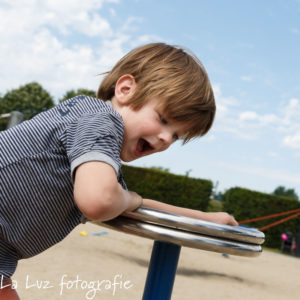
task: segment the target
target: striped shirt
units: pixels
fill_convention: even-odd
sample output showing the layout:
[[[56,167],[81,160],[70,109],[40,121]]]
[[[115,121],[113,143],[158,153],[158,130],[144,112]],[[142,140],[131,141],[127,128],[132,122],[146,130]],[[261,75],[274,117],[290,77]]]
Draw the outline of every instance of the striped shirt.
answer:
[[[119,181],[126,190],[120,169],[121,165],[120,156],[123,134],[123,122],[121,116],[107,103],[98,99],[84,96],[79,96],[68,100],[49,110],[39,114],[30,120],[8,130],[0,132],[0,282],[12,276],[16,268],[18,259],[32,257],[62,240],[70,231],[85,218],[74,203],[73,192],[73,177],[75,168],[86,161],[102,161],[111,165],[114,169]]]

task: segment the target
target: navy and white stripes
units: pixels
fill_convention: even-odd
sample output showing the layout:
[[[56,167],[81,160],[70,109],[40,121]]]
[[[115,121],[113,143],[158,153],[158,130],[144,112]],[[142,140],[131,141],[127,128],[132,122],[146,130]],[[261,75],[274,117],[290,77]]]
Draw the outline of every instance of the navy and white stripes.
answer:
[[[123,134],[123,124],[121,116],[101,100],[83,96],[79,96],[66,101],[56,107],[38,115],[32,119],[8,130],[0,132],[0,281],[2,275],[6,279],[12,275],[16,267],[18,259],[34,256],[62,240],[81,220],[82,214],[75,205],[73,198],[73,190],[72,173],[78,165],[87,161],[98,160],[108,163],[114,168],[121,184],[126,187],[120,172],[121,161],[120,156]]]

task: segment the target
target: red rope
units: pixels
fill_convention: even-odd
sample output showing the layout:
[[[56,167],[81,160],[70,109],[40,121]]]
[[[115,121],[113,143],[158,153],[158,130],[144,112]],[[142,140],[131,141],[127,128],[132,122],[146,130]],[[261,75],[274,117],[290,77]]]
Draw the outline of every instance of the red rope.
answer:
[[[273,214],[266,216],[256,218],[252,219],[246,220],[239,222],[239,224],[242,224],[254,222],[267,219],[276,217],[286,215],[293,213],[297,213],[299,212],[300,214],[300,208],[298,209],[293,210],[285,212],[284,212]],[[285,220],[284,218],[283,220]]]
[[[299,212],[295,214],[287,217],[275,222],[260,228],[258,229],[262,231],[277,225],[287,221],[291,219],[295,218],[300,215],[300,212]]]

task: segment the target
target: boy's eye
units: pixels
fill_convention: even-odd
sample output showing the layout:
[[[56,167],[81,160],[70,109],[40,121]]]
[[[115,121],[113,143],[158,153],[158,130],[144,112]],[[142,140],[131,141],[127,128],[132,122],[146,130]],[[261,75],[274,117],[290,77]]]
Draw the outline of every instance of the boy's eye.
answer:
[[[167,121],[160,113],[159,116],[160,119],[163,124],[167,124]]]
[[[160,121],[164,124],[168,124],[168,121],[159,113],[158,113]],[[176,132],[173,136],[173,138],[175,141],[179,139],[179,137],[177,133]]]
[[[173,136],[173,138],[175,141],[179,139],[178,133],[177,135],[176,132]]]

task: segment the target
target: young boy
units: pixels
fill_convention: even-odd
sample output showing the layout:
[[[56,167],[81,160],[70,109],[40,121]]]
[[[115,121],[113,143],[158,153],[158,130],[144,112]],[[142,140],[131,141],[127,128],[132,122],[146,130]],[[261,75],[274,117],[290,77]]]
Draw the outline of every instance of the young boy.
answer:
[[[225,224],[237,225],[236,221],[226,213],[207,213],[178,207],[143,198],[134,192],[127,190],[120,171],[121,161],[130,162],[143,156],[166,150],[175,140],[182,139],[184,143],[195,137],[204,135],[210,128],[213,122],[215,113],[215,105],[213,93],[206,71],[197,58],[183,49],[160,43],[154,43],[137,48],[124,56],[106,76],[99,87],[97,99],[81,96],[73,98],[15,127],[0,133],[1,156],[0,161],[0,279],[4,286],[9,284],[19,259],[31,257],[38,254],[60,241],[76,226],[87,219],[94,220],[109,220],[125,212],[134,210],[142,205],[175,213]],[[19,299],[14,289],[7,287],[0,290],[0,299]]]

